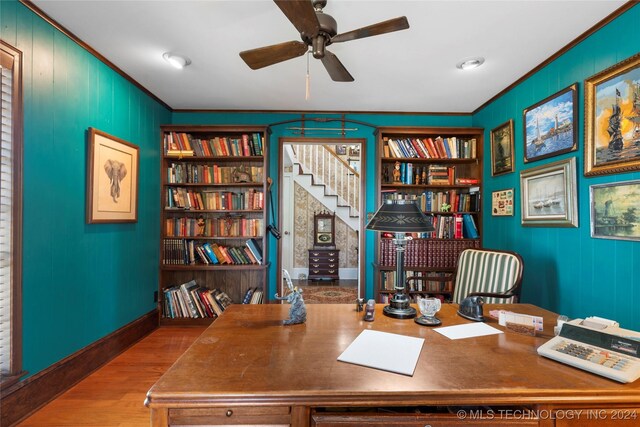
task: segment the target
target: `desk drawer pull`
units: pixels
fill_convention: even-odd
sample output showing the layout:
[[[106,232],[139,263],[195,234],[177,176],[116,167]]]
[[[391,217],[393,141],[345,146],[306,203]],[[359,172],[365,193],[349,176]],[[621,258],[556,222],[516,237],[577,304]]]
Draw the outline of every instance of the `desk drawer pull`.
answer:
[[[226,416],[229,417],[231,417],[233,414],[233,410],[229,409],[226,412]]]

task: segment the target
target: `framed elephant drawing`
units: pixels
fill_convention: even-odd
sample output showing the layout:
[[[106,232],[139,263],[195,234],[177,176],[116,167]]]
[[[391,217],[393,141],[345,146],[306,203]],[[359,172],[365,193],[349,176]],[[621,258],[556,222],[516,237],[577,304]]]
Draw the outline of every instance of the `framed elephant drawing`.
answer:
[[[138,171],[139,167],[139,148],[128,142],[93,128],[89,128],[88,133],[87,201],[86,223],[97,223],[137,222],[137,215]]]

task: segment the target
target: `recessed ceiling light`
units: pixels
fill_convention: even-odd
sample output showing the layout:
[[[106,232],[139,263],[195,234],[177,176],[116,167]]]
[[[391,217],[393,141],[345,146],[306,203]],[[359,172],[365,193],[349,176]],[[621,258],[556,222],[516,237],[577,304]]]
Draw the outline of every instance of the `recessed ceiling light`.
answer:
[[[172,53],[167,52],[163,54],[163,58],[170,64],[177,69],[181,69],[191,64],[191,60],[187,57]]]
[[[462,61],[456,64],[456,67],[462,70],[470,70],[478,67],[484,63],[485,59],[482,57],[476,57],[474,58],[470,58]]]

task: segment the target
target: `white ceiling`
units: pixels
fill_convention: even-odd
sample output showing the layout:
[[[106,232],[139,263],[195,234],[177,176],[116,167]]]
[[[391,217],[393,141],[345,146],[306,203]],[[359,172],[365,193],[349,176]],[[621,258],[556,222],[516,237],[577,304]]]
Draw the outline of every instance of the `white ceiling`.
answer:
[[[300,40],[298,32],[272,0],[129,1],[103,0],[34,0],[38,7],[174,109],[334,111],[459,112],[472,112],[626,2],[622,0],[489,1],[485,0],[450,1],[329,0],[324,12],[334,17],[341,33],[403,15],[408,18],[410,29],[332,45],[327,49],[335,54],[354,77],[355,83],[332,82],[319,60],[310,59],[310,100],[305,100],[306,55],[258,70],[251,70],[238,55],[241,51],[292,40]],[[173,69],[161,57],[167,50],[188,56],[193,63],[183,70]],[[464,72],[454,67],[461,59],[484,56],[486,63],[476,70]]]

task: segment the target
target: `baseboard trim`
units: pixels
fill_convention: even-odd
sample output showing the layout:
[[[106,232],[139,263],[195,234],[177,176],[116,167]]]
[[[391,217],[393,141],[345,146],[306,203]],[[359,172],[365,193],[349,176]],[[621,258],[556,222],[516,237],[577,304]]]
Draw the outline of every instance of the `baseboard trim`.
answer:
[[[0,425],[8,427],[16,424],[67,390],[94,371],[114,358],[135,343],[146,336],[158,327],[159,317],[156,309],[141,317],[34,375],[2,391],[0,407]]]

